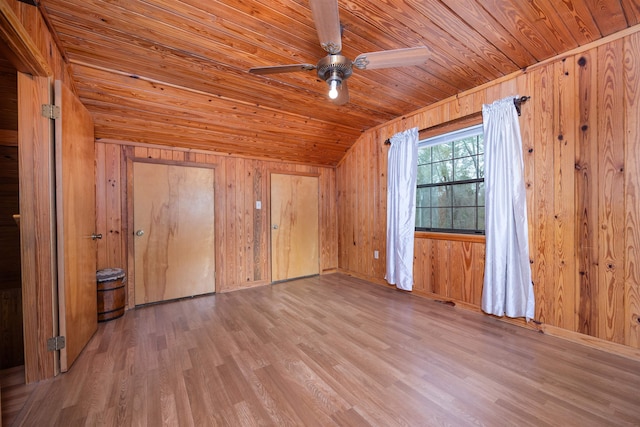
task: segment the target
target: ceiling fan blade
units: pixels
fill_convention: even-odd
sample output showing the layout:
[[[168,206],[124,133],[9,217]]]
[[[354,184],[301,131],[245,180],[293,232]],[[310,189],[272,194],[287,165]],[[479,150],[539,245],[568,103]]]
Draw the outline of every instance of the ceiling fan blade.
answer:
[[[415,48],[408,48],[391,50],[374,52],[360,54],[353,62],[354,66],[359,69],[376,69],[424,64],[429,56],[429,50],[425,47],[417,47]]]
[[[326,51],[331,54],[338,54],[341,50],[341,30],[338,5],[338,0],[310,0],[310,6],[321,46]]]
[[[348,90],[347,79],[343,80],[340,86],[338,93],[338,97],[334,100],[331,101],[336,105],[343,105],[349,102],[349,92]]]
[[[261,75],[292,72],[301,71],[305,71],[314,70],[317,66],[310,64],[292,64],[290,65],[269,66],[261,67],[253,67],[249,69],[249,73]]]

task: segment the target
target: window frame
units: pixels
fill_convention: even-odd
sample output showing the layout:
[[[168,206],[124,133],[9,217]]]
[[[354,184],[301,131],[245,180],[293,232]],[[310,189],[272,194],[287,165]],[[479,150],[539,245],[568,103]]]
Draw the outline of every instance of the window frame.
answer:
[[[426,139],[436,139],[441,136],[443,140],[429,145],[431,146],[456,140],[452,138],[450,141],[446,141],[446,135],[458,133],[458,139],[466,130],[482,126],[482,113],[478,113],[448,122],[419,131],[419,141],[423,141]],[[464,239],[472,236],[484,240],[485,230],[469,229],[444,228],[424,227],[414,227],[414,231],[417,235],[446,236],[440,238],[447,238],[457,235]],[[442,186],[455,184],[478,183],[484,183],[485,177],[459,181],[453,181],[445,183],[429,184],[416,184],[416,190],[421,188]],[[477,213],[477,190],[476,192],[476,215]],[[419,208],[416,204],[416,215]],[[484,159],[484,151],[482,155]]]

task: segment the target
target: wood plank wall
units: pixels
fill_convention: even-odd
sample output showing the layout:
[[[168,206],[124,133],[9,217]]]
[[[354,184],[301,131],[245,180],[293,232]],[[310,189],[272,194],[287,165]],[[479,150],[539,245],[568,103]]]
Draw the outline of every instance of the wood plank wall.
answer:
[[[12,217],[19,212],[18,187],[18,148],[14,146],[5,146],[0,143],[0,343],[0,370],[24,364],[24,351],[22,329],[22,300],[20,258],[20,235],[18,226]]]
[[[97,268],[118,267],[126,269],[133,264],[132,228],[128,207],[131,188],[128,184],[132,175],[130,163],[136,159],[152,159],[185,164],[206,164],[215,165],[216,265],[216,288],[219,293],[271,283],[270,269],[269,176],[271,172],[307,174],[319,176],[320,213],[320,272],[335,271],[338,265],[337,246],[337,220],[335,202],[335,168],[217,155],[201,151],[195,152],[178,149],[125,145],[96,142],[97,231],[105,236],[98,244]],[[134,306],[132,272],[128,270],[128,308]],[[262,210],[255,209],[255,201],[262,201]]]
[[[17,72],[6,59],[0,57],[0,343],[0,370],[24,364],[24,351],[22,331],[22,307],[20,257],[20,236],[18,226],[12,217],[19,212],[19,203],[17,129],[18,116],[17,97]]]
[[[0,145],[5,146],[17,146],[17,124],[18,120],[17,93],[17,75],[14,66],[0,53]]]
[[[483,104],[511,95],[531,95],[532,99],[523,105],[521,120],[529,221],[530,253],[536,300],[536,320],[557,330],[580,334],[635,348],[640,347],[640,151],[640,33],[637,29],[536,66],[498,81],[459,95],[364,133],[337,168],[339,270],[385,284],[386,171],[387,149],[382,142],[398,131],[415,126],[423,129],[480,111]],[[417,233],[415,239],[415,293],[442,300],[449,300],[479,311],[484,267],[484,242],[477,238],[432,238],[433,234]],[[373,259],[374,250],[380,250],[380,259]]]

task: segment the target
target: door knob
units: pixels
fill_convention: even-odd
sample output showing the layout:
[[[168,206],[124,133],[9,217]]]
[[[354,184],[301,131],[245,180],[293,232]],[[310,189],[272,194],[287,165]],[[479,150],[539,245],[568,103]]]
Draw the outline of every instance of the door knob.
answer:
[[[102,234],[91,233],[93,234],[91,236],[92,240],[101,239],[102,239]]]
[[[139,231],[138,229],[135,233],[136,236],[140,237],[144,235],[144,231],[141,229]]]

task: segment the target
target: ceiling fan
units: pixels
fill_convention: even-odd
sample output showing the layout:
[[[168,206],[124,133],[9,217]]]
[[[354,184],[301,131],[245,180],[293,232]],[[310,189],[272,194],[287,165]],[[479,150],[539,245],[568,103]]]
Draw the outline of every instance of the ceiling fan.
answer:
[[[349,94],[346,80],[352,75],[353,67],[363,70],[395,67],[424,64],[428,56],[428,49],[424,47],[407,48],[365,53],[358,55],[353,62],[341,54],[342,47],[341,40],[342,33],[339,17],[338,0],[309,0],[311,10],[321,46],[328,54],[315,65],[307,63],[275,66],[255,67],[249,69],[249,73],[261,75],[292,72],[317,70],[317,76],[329,85],[329,97],[336,105],[343,105],[349,101]]]

